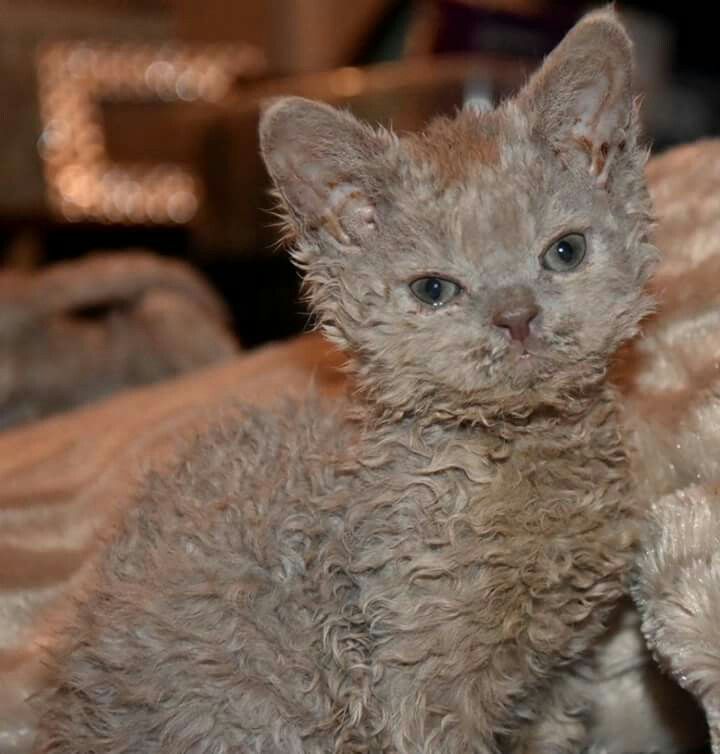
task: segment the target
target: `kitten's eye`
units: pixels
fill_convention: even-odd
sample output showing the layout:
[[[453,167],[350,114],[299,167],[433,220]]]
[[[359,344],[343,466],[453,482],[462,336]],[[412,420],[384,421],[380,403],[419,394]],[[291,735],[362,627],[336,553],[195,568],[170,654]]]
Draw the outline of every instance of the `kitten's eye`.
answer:
[[[438,277],[425,277],[417,279],[410,283],[410,289],[415,296],[423,303],[436,307],[443,306],[457,296],[461,289],[460,286],[452,281]]]
[[[586,249],[586,242],[584,236],[580,234],[570,234],[554,242],[543,254],[541,258],[541,263],[545,268],[555,272],[564,272],[572,270],[578,267],[585,257]]]

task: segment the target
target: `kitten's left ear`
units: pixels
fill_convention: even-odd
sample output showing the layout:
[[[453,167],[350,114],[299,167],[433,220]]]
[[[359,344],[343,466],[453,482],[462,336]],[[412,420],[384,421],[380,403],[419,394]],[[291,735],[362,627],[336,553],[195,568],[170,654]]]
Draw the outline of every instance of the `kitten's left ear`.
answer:
[[[637,137],[628,131],[635,128],[632,88],[632,43],[612,8],[590,14],[581,20],[549,56],[518,97],[518,103],[529,112],[537,134],[546,140],[560,153],[584,164],[600,185],[605,185],[614,156],[624,148],[629,137]]]
[[[259,131],[262,156],[296,230],[313,231],[321,229],[329,234],[341,245],[351,245],[373,231],[377,220],[376,203],[377,189],[368,168],[387,147],[387,143],[381,134],[362,124],[348,112],[338,110],[325,104],[297,97],[287,97],[275,101],[262,113]]]

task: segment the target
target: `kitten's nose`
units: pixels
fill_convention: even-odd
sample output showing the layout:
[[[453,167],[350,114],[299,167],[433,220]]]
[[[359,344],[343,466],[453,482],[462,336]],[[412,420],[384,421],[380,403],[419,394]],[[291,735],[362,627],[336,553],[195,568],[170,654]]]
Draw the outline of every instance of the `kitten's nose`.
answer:
[[[533,304],[527,304],[525,305],[505,308],[497,311],[493,319],[493,324],[507,332],[512,340],[516,340],[522,343],[527,339],[530,334],[530,324],[540,311],[537,305]]]

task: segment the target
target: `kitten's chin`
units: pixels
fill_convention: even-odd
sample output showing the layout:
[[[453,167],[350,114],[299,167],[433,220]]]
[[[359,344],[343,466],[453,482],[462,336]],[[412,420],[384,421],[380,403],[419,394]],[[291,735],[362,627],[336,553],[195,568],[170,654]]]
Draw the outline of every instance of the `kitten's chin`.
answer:
[[[547,344],[535,339],[528,339],[524,344],[514,341],[510,343],[502,359],[503,383],[516,391],[522,391],[525,399],[531,403],[536,399],[541,402],[549,395],[554,395],[558,390],[563,391],[569,382],[583,382],[580,373],[568,381],[566,373],[567,366]]]

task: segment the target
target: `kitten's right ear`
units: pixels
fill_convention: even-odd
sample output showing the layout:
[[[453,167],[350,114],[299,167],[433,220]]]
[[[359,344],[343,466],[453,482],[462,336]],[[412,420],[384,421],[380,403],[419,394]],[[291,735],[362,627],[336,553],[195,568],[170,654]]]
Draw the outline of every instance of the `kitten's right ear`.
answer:
[[[635,144],[638,138],[632,89],[633,64],[632,44],[612,7],[589,14],[581,20],[550,55],[519,96],[518,101],[532,115],[537,133],[553,145],[557,151],[586,166],[601,186],[605,184],[615,156],[624,149],[628,140]]]
[[[341,245],[352,245],[374,230],[377,218],[372,178],[368,175],[368,166],[388,145],[382,135],[365,126],[350,114],[320,103],[296,97],[289,97],[274,101],[262,113],[259,129],[261,152],[270,175],[288,211],[290,220],[296,230],[323,229]]]

